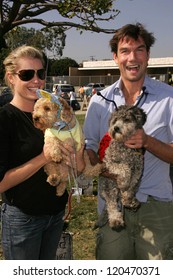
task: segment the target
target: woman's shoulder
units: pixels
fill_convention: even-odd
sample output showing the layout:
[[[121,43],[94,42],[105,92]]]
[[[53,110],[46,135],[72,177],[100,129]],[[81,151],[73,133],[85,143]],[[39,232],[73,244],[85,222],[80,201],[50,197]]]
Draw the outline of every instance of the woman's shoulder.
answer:
[[[6,124],[7,126],[7,123],[13,123],[13,122],[16,117],[16,108],[9,103],[7,104],[6,104],[2,107],[0,107],[0,121],[1,125],[5,125]]]
[[[5,116],[9,116],[13,114],[13,106],[9,103],[6,104],[1,107],[0,108],[0,113],[1,117]]]

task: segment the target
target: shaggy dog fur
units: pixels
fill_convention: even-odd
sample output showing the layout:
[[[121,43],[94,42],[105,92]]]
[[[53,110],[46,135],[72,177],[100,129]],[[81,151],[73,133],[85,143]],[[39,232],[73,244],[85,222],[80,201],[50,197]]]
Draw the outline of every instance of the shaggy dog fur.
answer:
[[[75,170],[69,167],[65,164],[65,160],[61,152],[60,146],[62,141],[67,143],[73,147],[75,151],[78,151],[84,143],[84,137],[82,131],[73,111],[65,99],[59,97],[58,99],[60,103],[54,102],[46,98],[41,98],[37,100],[34,107],[33,116],[34,125],[45,133],[45,143],[49,144],[50,150],[50,154],[52,158],[52,162],[45,165],[44,169],[48,176],[47,180],[49,184],[56,187],[56,195],[59,196],[63,195],[68,181],[70,177],[73,178],[77,175]],[[95,174],[99,174],[101,171],[101,164],[97,164],[95,167],[91,166],[89,158],[86,152],[84,152],[84,158],[86,166],[84,172],[85,176],[95,176]]]
[[[104,199],[106,203],[106,207],[96,223],[96,227],[101,226],[108,221],[111,228],[117,228],[124,226],[123,213],[124,212],[120,211],[119,202],[120,201],[122,206],[135,210],[138,208],[139,204],[138,200],[134,197],[141,178],[143,170],[143,149],[131,149],[126,147],[124,143],[130,136],[136,132],[136,130],[142,128],[146,120],[146,115],[143,110],[137,107],[133,106],[128,106],[124,105],[120,106],[116,112],[112,113],[109,123],[109,135],[111,136],[111,140],[109,145],[105,152],[105,156],[103,160],[109,173],[114,175],[115,181],[107,178],[103,178],[100,188],[100,196]]]

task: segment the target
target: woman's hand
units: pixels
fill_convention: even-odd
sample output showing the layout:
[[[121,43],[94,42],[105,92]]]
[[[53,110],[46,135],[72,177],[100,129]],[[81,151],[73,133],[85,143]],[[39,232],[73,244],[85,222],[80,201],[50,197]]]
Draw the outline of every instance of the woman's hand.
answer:
[[[43,150],[41,154],[39,155],[43,158],[42,159],[45,163],[46,164],[52,161],[52,159],[50,153],[50,145],[49,145],[45,143],[43,147]]]
[[[63,158],[66,164],[74,169],[76,169],[77,172],[80,173],[84,170],[85,166],[84,157],[84,145],[81,145],[81,147],[79,151],[75,151],[73,147],[70,145],[66,143],[62,143],[62,146],[61,144],[60,148],[63,155]]]

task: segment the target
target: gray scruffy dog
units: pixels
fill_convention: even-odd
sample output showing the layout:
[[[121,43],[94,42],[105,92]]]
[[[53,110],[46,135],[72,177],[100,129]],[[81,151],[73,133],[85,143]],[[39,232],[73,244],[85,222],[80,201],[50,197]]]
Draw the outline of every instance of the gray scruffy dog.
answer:
[[[143,149],[132,149],[125,146],[124,143],[136,130],[142,128],[142,127],[146,121],[146,115],[144,111],[140,108],[133,106],[122,105],[116,111],[112,113],[109,122],[109,135],[111,136],[111,140],[108,147],[105,152],[105,155],[103,160],[109,173],[113,174],[115,179],[113,180],[103,177],[101,181],[100,192],[101,197],[105,200],[106,206],[98,220],[95,227],[99,227],[103,225],[108,221],[111,228],[118,228],[124,226],[123,211],[120,211],[119,202],[122,207],[126,207],[132,210],[136,210],[139,206],[139,201],[135,198],[135,194],[141,178],[143,170]]]

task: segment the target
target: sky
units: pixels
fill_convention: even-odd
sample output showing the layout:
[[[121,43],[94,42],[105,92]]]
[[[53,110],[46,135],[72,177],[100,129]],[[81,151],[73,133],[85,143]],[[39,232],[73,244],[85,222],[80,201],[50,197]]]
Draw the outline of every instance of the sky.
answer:
[[[101,27],[105,28],[116,29],[126,24],[139,22],[145,25],[145,26],[149,32],[153,32],[156,39],[156,41],[154,45],[151,49],[150,57],[168,57],[173,56],[173,0],[115,0],[113,7],[121,11],[121,13],[113,20],[108,22],[102,23]],[[83,61],[94,59],[95,60],[112,59],[112,54],[109,45],[109,41],[114,34],[94,33],[87,31],[80,35],[79,31],[74,30],[76,29],[72,29],[66,32],[67,35],[66,40],[66,45],[63,52],[63,57],[69,57],[80,63]],[[51,18],[51,22],[55,16],[54,11],[45,15],[47,19]]]

